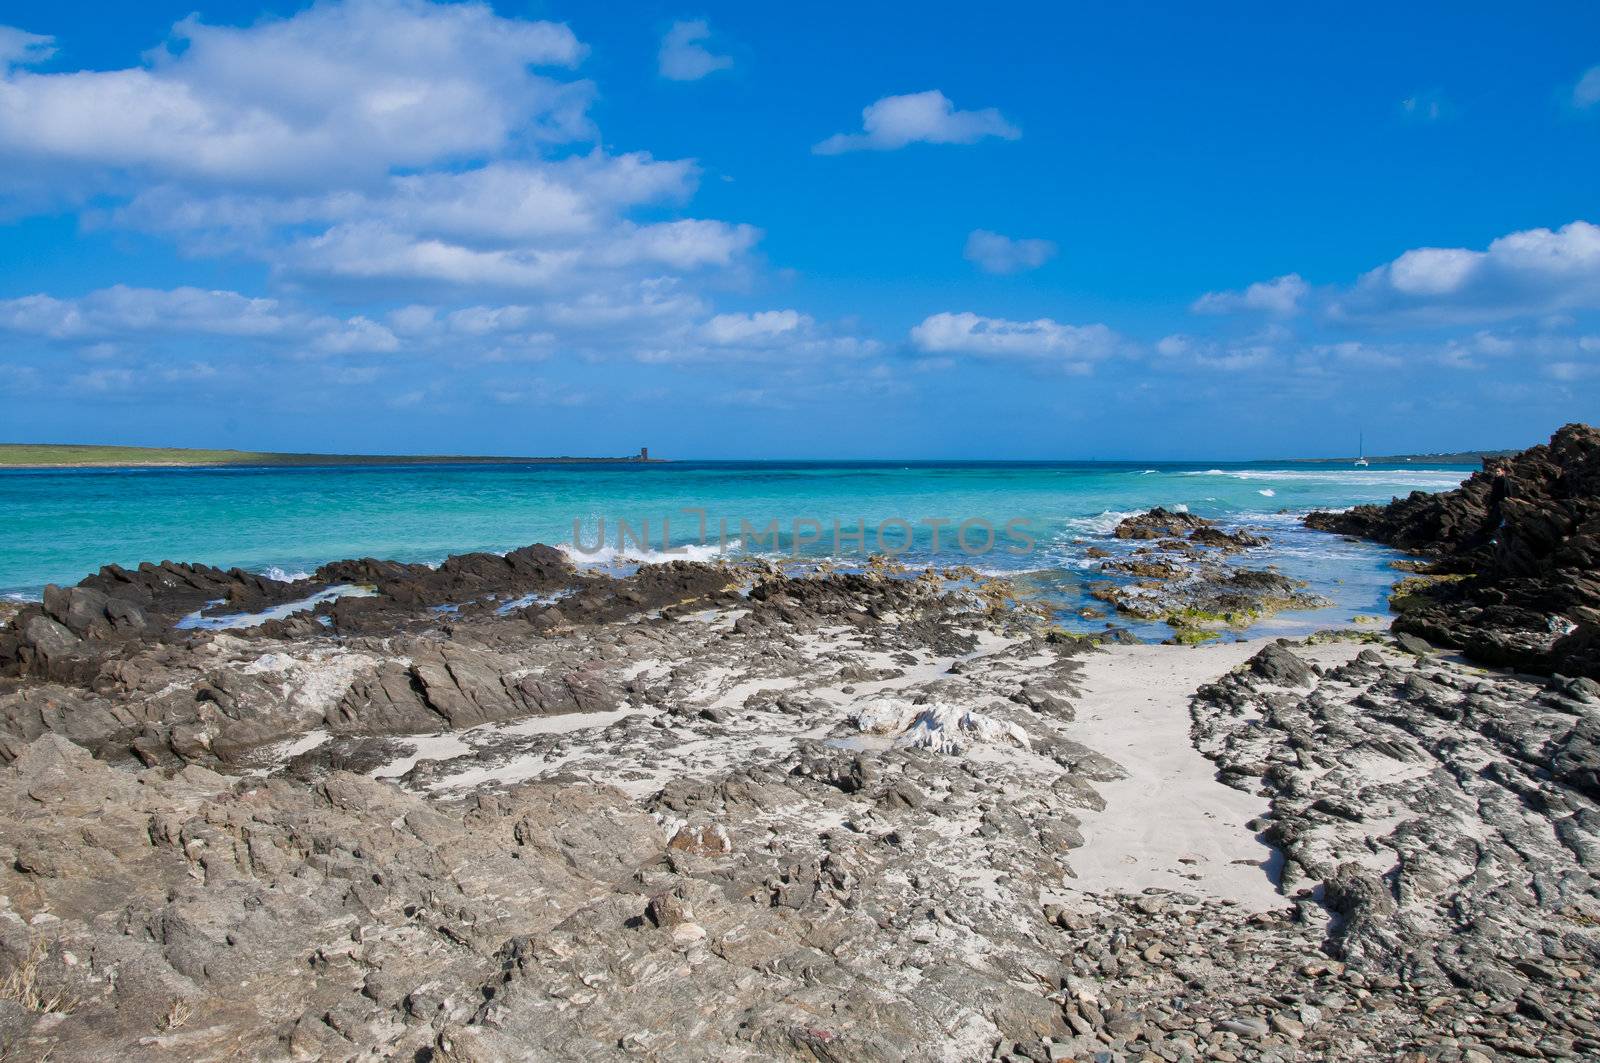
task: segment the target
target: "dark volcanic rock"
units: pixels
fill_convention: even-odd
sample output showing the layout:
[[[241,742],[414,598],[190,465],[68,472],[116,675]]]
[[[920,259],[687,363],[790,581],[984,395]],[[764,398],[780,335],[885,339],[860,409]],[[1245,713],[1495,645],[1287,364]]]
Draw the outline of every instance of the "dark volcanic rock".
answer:
[[[1307,663],[1288,649],[1277,643],[1271,643],[1264,648],[1250,660],[1251,671],[1270,682],[1284,686],[1296,686],[1310,684],[1313,680],[1313,673]]]
[[[1114,532],[1116,538],[1142,540],[1180,537],[1192,531],[1210,526],[1213,522],[1186,512],[1170,511],[1162,507],[1156,507],[1145,513],[1126,518],[1118,524]]]
[[[1431,495],[1418,492],[1384,506],[1359,506],[1345,513],[1312,513],[1305,520],[1313,528],[1367,538],[1431,557],[1433,574],[1466,577],[1441,581],[1408,592],[1395,628],[1465,652],[1480,661],[1537,672],[1600,676],[1600,447],[1600,429],[1574,423],[1561,428],[1549,442],[1510,457],[1491,459],[1459,489]]]
[[[1267,545],[1270,541],[1265,537],[1241,529],[1230,532],[1209,526],[1203,526],[1194,529],[1188,536],[1188,540],[1193,543],[1218,549],[1226,553],[1234,553],[1253,548]]]
[[[577,573],[574,565],[560,550],[538,543],[501,555],[481,552],[450,556],[436,568],[367,558],[330,563],[319,568],[313,578],[321,584],[356,584],[373,586],[382,595],[402,606],[455,604],[494,594],[518,594],[571,587]]]

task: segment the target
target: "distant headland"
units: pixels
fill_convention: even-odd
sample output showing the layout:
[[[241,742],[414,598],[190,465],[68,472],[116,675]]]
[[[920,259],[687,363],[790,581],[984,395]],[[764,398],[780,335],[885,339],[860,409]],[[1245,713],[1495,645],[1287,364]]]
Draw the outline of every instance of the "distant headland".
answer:
[[[631,464],[660,463],[662,459],[651,458],[645,446],[637,454],[621,457],[433,455],[368,455],[263,452],[219,449],[164,448],[66,444],[11,444],[0,444],[0,469],[99,467],[131,467],[135,468],[269,466],[484,464]]]
[[[1391,455],[1367,455],[1365,461],[1377,464],[1438,464],[1471,465],[1480,463],[1483,459],[1506,457],[1520,452],[1512,449],[1493,450]],[[1279,459],[1290,463],[1305,464],[1324,464],[1347,465],[1356,460],[1355,455],[1346,457],[1302,458]]]

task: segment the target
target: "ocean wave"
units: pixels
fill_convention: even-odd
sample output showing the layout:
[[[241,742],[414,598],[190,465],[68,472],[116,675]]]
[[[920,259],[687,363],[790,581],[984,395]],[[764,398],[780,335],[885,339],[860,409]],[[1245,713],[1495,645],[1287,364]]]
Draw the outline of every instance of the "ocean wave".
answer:
[[[721,544],[686,544],[668,551],[632,548],[621,550],[611,546],[603,546],[597,549],[580,548],[572,543],[558,544],[558,548],[580,567],[609,567],[617,565],[638,563],[653,564],[675,561],[710,561],[737,556],[769,556],[765,555],[750,555],[744,550],[742,540],[729,541],[725,549]]]
[[[267,578],[280,582],[293,583],[312,578],[312,572],[297,569],[292,572],[278,566],[270,566],[260,573]]]
[[[1079,533],[1110,534],[1122,520],[1139,514],[1142,510],[1116,511],[1108,510],[1092,516],[1068,518],[1062,522],[1066,528]]]
[[[1422,488],[1450,489],[1460,485],[1468,477],[1467,473],[1439,469],[1389,470],[1352,469],[1310,471],[1306,470],[1227,470],[1215,469],[1182,472],[1186,476],[1216,476],[1245,481],[1271,480],[1284,482],[1373,486],[1404,486]]]
[[[1269,488],[1268,488],[1258,490],[1258,494],[1267,497],[1274,497],[1276,494],[1276,490]]]

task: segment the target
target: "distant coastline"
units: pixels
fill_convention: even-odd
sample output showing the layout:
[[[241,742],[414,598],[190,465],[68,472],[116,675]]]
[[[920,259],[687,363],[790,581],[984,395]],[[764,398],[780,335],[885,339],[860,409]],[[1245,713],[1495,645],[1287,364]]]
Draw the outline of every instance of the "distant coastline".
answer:
[[[203,468],[325,466],[575,464],[661,464],[668,460],[650,457],[646,447],[636,454],[624,456],[381,455],[265,452],[224,449],[142,447],[105,445],[9,443],[0,445],[0,470],[95,468]],[[1425,464],[1478,465],[1482,459],[1515,454],[1512,449],[1367,457],[1374,464]],[[1253,464],[1349,465],[1356,459],[1352,456],[1259,459]]]
[[[164,448],[60,444],[0,444],[0,469],[97,468],[169,468],[317,466],[329,465],[350,466],[458,464],[657,464],[664,460],[649,457],[647,448],[627,457],[430,455],[363,455],[263,452],[219,449]]]
[[[1514,449],[1489,450],[1379,456],[1370,454],[1365,458],[1369,463],[1382,464],[1478,464],[1484,459],[1506,457],[1520,452]],[[1355,456],[1342,457],[1277,459],[1292,464],[1319,464],[1348,465],[1357,460]]]

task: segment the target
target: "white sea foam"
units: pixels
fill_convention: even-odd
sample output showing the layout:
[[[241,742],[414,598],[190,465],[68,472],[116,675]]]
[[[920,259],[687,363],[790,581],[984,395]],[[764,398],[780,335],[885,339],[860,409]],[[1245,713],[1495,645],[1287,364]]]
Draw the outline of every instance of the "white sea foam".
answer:
[[[1451,470],[1429,469],[1376,470],[1351,468],[1347,469],[1301,470],[1226,470],[1184,471],[1184,476],[1215,476],[1238,480],[1371,486],[1398,486],[1422,489],[1450,489],[1460,485],[1467,477],[1467,473]]]
[[[279,566],[271,566],[264,570],[261,574],[267,578],[279,582],[292,583],[311,578],[312,573],[304,570],[289,571]]]
[[[1274,497],[1276,494],[1276,490],[1269,488],[1268,488],[1258,490],[1258,494],[1267,497]]]
[[[550,593],[530,593],[508,601],[502,604],[496,608],[496,615],[505,615],[517,610],[536,604],[547,605],[552,605],[570,596],[575,592],[571,590],[562,590]]]
[[[742,541],[735,539],[728,542],[726,550],[718,543],[687,544],[664,551],[631,547],[623,551],[607,544],[596,549],[582,548],[570,543],[558,544],[558,548],[576,564],[583,567],[613,567],[620,564],[647,563],[662,563],[672,561],[711,561],[744,554]]]
[[[1140,511],[1112,511],[1108,510],[1092,516],[1069,518],[1062,522],[1066,528],[1079,533],[1102,534],[1111,533],[1123,519],[1137,515]]]
[[[351,585],[338,585],[323,590],[306,598],[272,607],[256,613],[227,614],[207,617],[203,615],[204,609],[220,603],[220,600],[209,603],[206,607],[184,616],[174,626],[181,630],[234,630],[255,627],[272,620],[283,619],[294,614],[312,609],[322,602],[344,597],[374,597],[377,592],[371,588]]]

